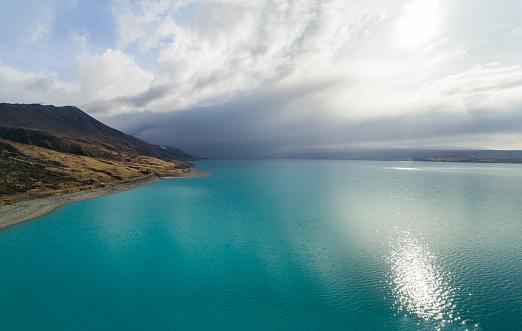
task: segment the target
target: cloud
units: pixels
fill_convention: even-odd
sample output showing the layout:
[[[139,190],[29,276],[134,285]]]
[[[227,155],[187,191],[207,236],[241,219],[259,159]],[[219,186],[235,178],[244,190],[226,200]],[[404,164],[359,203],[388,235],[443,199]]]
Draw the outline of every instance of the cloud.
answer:
[[[4,87],[0,92],[0,98],[7,102],[42,102],[60,105],[69,104],[82,105],[86,111],[93,113],[115,114],[128,112],[146,104],[152,100],[167,93],[164,86],[153,86],[154,75],[140,68],[131,57],[118,50],[110,49],[98,56],[87,54],[80,55],[76,61],[77,72],[80,78],[79,84],[63,83],[56,74],[38,74],[21,72],[11,67],[3,65],[0,66],[0,85]]]
[[[121,0],[113,2],[112,9],[116,20],[118,36],[115,48],[111,48],[98,55],[87,50],[86,41],[90,31],[68,33],[71,40],[82,47],[84,54],[77,57],[75,68],[83,94],[77,102],[88,110],[99,113],[104,109],[105,115],[148,110],[157,112],[178,111],[221,104],[247,96],[267,84],[284,88],[303,83],[314,85],[319,82],[336,80],[338,84],[321,95],[314,94],[314,105],[326,107],[331,112],[355,117],[380,114],[386,111],[381,105],[368,101],[376,98],[371,94],[407,95],[389,83],[412,73],[423,69],[424,61],[403,63],[412,59],[392,47],[388,30],[397,31],[395,24],[404,14],[408,17],[408,1],[398,0],[377,5],[357,2],[336,1],[322,2],[312,0],[288,1],[251,1],[239,4],[234,1],[152,1],[138,2]],[[303,96],[303,105],[311,99]],[[379,44],[381,49],[374,51]]]
[[[149,4],[129,9],[119,19],[119,45],[124,48],[134,47],[157,56],[155,73],[158,81],[178,84],[186,97],[182,107],[204,106],[226,102],[254,90],[261,85],[282,80],[292,75],[313,76],[327,70],[336,70],[335,66],[346,61],[343,56],[349,49],[352,42],[362,34],[369,18],[378,19],[364,11],[347,5],[344,1],[333,1],[326,5],[313,1],[252,1],[239,4],[231,1],[198,1],[196,11],[192,2],[184,4],[161,1],[153,5]],[[189,7],[193,20],[188,24],[179,24],[173,14]]]
[[[315,93],[321,94],[319,86],[305,85],[284,90],[267,88],[240,100],[235,100],[220,106],[197,108],[187,112],[161,113],[146,112],[107,119],[109,124],[117,124],[121,129],[147,141],[179,147],[195,155],[203,157],[261,157],[292,149],[391,146],[416,146],[414,147],[448,145],[481,148],[501,148],[502,144],[508,148],[520,148],[520,143],[512,143],[521,141],[522,117],[517,109],[500,112],[493,112],[488,109],[468,109],[464,112],[449,112],[442,108],[426,112],[362,118],[347,118],[343,116],[334,116],[317,111],[300,112],[297,117],[294,108],[302,105],[311,106],[302,101],[302,96]],[[512,141],[510,145],[506,141],[498,142],[509,136]],[[329,90],[329,85],[323,85],[322,90]]]
[[[75,98],[79,89],[77,85],[64,83],[55,75],[43,74],[25,73],[0,63],[0,86],[3,86],[0,90],[0,98],[1,102],[21,103],[36,103],[40,102],[62,104],[74,104]]]
[[[460,73],[446,76],[441,79],[425,83],[422,88],[422,93],[429,96],[433,104],[439,103],[445,111],[453,111],[465,112],[469,110],[478,109],[487,110],[493,114],[504,111],[510,112],[519,109],[522,104],[522,68],[518,65],[506,67],[502,66],[498,63],[476,64],[469,69]]]
[[[115,102],[119,103],[123,105],[127,105],[133,108],[142,108],[146,107],[156,100],[161,99],[173,89],[170,86],[166,84],[163,85],[153,86],[147,90],[141,93],[135,95],[122,97],[115,99]]]
[[[110,107],[111,102],[118,99],[135,96],[147,91],[154,79],[154,75],[140,68],[131,57],[118,50],[109,49],[100,56],[83,55],[77,59],[77,71],[81,80],[81,93],[86,103],[85,108],[94,113],[102,111],[114,114],[121,113],[129,110],[125,107],[114,108]],[[105,104],[101,110],[96,107]]]
[[[76,6],[77,0],[53,0],[49,1],[27,0],[21,2],[14,0],[4,0],[0,6],[0,31],[4,37],[15,39],[19,37],[22,42],[28,42],[32,44],[46,42],[55,29],[56,16]]]
[[[135,44],[143,51],[147,51],[159,47],[161,42],[167,40],[174,35],[180,30],[174,17],[181,9],[188,8],[194,5],[195,1],[174,1],[162,0],[157,2],[146,1],[135,3],[127,1],[113,1],[112,9],[115,14],[117,23],[119,37],[117,43],[118,48],[124,49],[130,45]]]
[[[399,141],[459,139],[469,144],[472,136],[499,135],[505,130],[504,137],[516,135],[509,123],[516,123],[522,104],[522,83],[519,3],[506,0],[494,4],[486,0],[476,0],[472,9],[463,3],[438,0],[389,0],[385,1],[333,0],[255,0],[244,2],[229,0],[113,0],[108,15],[105,1],[87,2],[80,0],[60,4],[56,1],[48,2],[48,19],[37,18],[32,43],[27,29],[22,30],[29,46],[12,38],[4,42],[0,38],[2,86],[0,97],[18,102],[34,100],[57,104],[75,104],[108,123],[159,143],[177,143],[211,155],[231,155],[259,148],[265,151],[296,146],[369,144]],[[97,23],[102,15],[111,38],[102,38]],[[73,24],[71,17],[82,17],[84,24]]]

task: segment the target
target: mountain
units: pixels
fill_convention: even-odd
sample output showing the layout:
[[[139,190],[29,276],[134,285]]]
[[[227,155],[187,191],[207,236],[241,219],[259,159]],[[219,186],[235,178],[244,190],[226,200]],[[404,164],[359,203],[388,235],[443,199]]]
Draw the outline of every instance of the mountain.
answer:
[[[58,107],[48,105],[32,104],[11,104],[1,103],[0,108],[0,138],[47,148],[62,152],[97,157],[100,152],[95,146],[99,145],[120,150],[159,158],[165,160],[195,160],[195,157],[176,148],[149,144],[139,139],[123,133],[100,122],[74,106]]]
[[[74,106],[60,107],[36,104],[12,104],[0,103],[0,204],[28,197],[60,193],[138,180],[158,174],[177,174],[190,171],[191,164],[185,161],[195,160],[195,157],[176,148],[150,144],[105,125]]]

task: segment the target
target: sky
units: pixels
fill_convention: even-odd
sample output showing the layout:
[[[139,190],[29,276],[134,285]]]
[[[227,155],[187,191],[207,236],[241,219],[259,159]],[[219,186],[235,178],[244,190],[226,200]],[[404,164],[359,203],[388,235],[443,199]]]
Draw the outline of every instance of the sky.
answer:
[[[296,150],[373,147],[389,147],[522,149],[522,0],[301,0],[147,0],[1,0],[0,5],[0,102],[75,105],[104,123],[149,142],[176,147],[199,157],[262,157]]]

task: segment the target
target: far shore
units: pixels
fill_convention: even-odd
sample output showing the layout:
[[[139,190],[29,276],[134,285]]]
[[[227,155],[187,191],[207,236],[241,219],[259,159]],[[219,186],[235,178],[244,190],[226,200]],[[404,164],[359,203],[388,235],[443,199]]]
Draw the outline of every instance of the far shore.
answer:
[[[152,176],[141,180],[85,190],[44,197],[37,197],[19,201],[11,204],[0,206],[0,229],[4,228],[42,216],[63,205],[67,204],[96,198],[117,193],[135,189],[158,181],[162,179],[177,178],[189,178],[211,176],[211,173],[198,171],[192,171],[176,175],[162,175]]]

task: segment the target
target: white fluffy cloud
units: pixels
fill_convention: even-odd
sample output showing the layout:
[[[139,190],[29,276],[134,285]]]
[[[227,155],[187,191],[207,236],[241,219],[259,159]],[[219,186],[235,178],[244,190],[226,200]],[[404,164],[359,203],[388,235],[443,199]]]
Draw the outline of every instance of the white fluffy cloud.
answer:
[[[444,23],[451,10],[450,4],[437,0],[421,1],[397,0],[379,4],[354,1],[252,1],[241,3],[227,0],[215,1],[168,1],[142,2],[137,6],[121,1],[117,7],[120,11],[118,23],[119,38],[118,45],[124,50],[137,50],[139,57],[153,58],[152,70],[157,84],[170,85],[171,91],[158,97],[147,109],[154,111],[180,110],[225,103],[271,85],[285,89],[324,82],[330,87],[297,96],[298,100],[282,104],[281,112],[304,117],[308,112],[321,111],[342,118],[365,118],[431,111],[442,104],[437,98],[441,97],[450,104],[444,110],[458,109],[464,102],[473,105],[461,96],[446,97],[446,87],[439,84],[460,69],[463,73],[475,64],[466,58],[467,50],[452,41],[452,31]],[[178,19],[183,11],[186,20]],[[458,84],[467,84],[465,80],[459,80]]]
[[[80,78],[81,94],[79,97],[86,105],[87,110],[94,112],[104,112],[121,113],[130,111],[122,105],[112,106],[111,101],[118,99],[137,95],[148,90],[154,79],[154,75],[140,68],[131,57],[118,50],[109,49],[100,56],[82,55],[77,60],[77,71]],[[102,110],[97,108],[102,106]]]
[[[176,86],[175,96],[184,101],[173,104],[183,108],[227,102],[266,84],[289,84],[327,80],[334,76],[350,76],[360,65],[371,68],[375,59],[366,60],[358,57],[368,55],[356,47],[371,48],[368,39],[369,28],[382,29],[374,33],[380,39],[383,28],[394,24],[390,17],[388,22],[378,22],[387,19],[382,10],[393,8],[388,5],[376,12],[374,8],[362,5],[357,2],[331,1],[326,3],[310,0],[300,1],[252,1],[241,3],[230,1],[217,1],[179,2],[173,1],[145,2],[138,6],[123,6],[121,2],[116,8],[126,8],[118,20],[119,46],[125,49],[137,48],[142,53],[155,58],[155,75],[158,81]],[[172,100],[166,99],[164,103],[157,103],[157,110],[171,110],[173,106]],[[189,22],[180,21],[175,15],[186,10]],[[334,77],[339,82],[364,78],[360,76],[344,77]]]
[[[5,65],[0,64],[0,86],[2,87],[0,91],[0,99],[3,102],[22,103],[37,103],[42,102],[46,103],[67,104],[72,104],[75,100],[74,96],[78,94],[79,88],[77,85],[64,83],[58,78],[56,74],[43,74],[25,73]]]
[[[60,80],[57,74],[43,74],[25,73],[7,66],[0,66],[0,84],[3,88],[0,94],[1,99],[6,102],[39,102],[62,105],[81,104],[86,110],[97,114],[108,112],[114,114],[129,112],[135,110],[113,101],[123,98],[135,96],[145,92],[150,88],[154,78],[153,74],[139,68],[132,58],[117,50],[109,50],[99,56],[94,56],[86,54],[78,57],[76,61],[77,73],[80,79],[78,84],[65,83]]]

